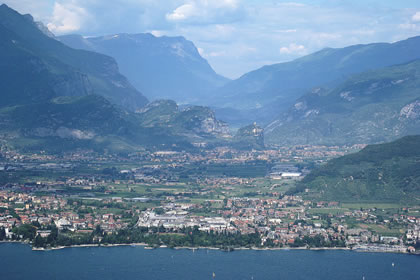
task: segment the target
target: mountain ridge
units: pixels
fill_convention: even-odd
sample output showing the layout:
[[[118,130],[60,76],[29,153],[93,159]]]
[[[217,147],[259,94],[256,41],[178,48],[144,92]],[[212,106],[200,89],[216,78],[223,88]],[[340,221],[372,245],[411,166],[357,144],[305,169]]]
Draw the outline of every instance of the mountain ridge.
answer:
[[[382,43],[362,44],[339,48],[325,48],[316,52],[288,62],[267,65],[247,73],[237,79],[230,82],[215,91],[207,101],[213,108],[230,108],[254,115],[253,121],[262,122],[266,124],[294,104],[295,100],[299,98],[315,87],[334,87],[355,74],[380,68],[408,62],[420,58],[420,36],[392,43]],[[235,118],[222,113],[218,117],[235,120]]]
[[[206,107],[192,106],[181,110],[174,101],[163,101],[146,104],[148,100],[130,84],[127,79],[118,72],[118,66],[113,58],[94,52],[73,49],[46,35],[30,15],[22,15],[2,4],[0,11],[0,85],[2,89],[0,101],[0,140],[5,145],[21,151],[43,151],[58,153],[76,149],[93,149],[101,152],[108,151],[135,151],[149,149],[197,150],[201,147],[216,145],[230,145],[230,137],[227,125],[216,119],[213,111]]]
[[[173,37],[164,36],[157,37],[149,33],[130,34],[126,33],[120,33],[106,36],[84,38],[80,35],[69,35],[57,37],[60,41],[72,47],[106,54],[115,58],[120,66],[121,72],[126,75],[136,88],[145,93],[151,100],[166,99],[173,99],[180,103],[199,103],[200,99],[212,90],[226,83],[228,79],[217,74],[200,54],[194,43],[181,36]]]
[[[363,143],[367,144],[388,141],[407,135],[420,133],[420,93],[418,89],[420,85],[420,59],[407,63],[370,71],[355,75],[336,87],[331,89],[317,88],[297,100],[295,104],[291,106],[289,110],[266,127],[266,138],[269,143],[293,145],[302,144],[318,144],[339,145]]]
[[[41,92],[43,87],[50,91],[49,96],[98,94],[104,96],[115,103],[133,110],[143,106],[149,101],[131,85],[126,78],[118,72],[118,66],[113,58],[92,52],[71,49],[60,42],[46,35],[33,20],[32,16],[22,15],[3,4],[0,8],[0,23],[3,43],[0,47],[2,61],[0,70],[3,75],[12,77],[9,79],[3,79],[2,87],[9,88],[7,96],[16,100],[19,95],[32,90],[30,85],[39,86]],[[36,77],[45,80],[39,84]],[[16,72],[10,74],[10,69]],[[24,100],[24,95],[20,99]]]

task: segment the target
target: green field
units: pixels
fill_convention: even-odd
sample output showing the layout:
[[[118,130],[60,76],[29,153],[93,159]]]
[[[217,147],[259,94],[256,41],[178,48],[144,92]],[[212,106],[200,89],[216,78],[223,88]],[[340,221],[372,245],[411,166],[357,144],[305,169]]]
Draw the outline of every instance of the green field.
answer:
[[[372,208],[383,209],[398,209],[406,206],[396,203],[343,203],[340,205],[344,208],[353,209],[368,209]]]

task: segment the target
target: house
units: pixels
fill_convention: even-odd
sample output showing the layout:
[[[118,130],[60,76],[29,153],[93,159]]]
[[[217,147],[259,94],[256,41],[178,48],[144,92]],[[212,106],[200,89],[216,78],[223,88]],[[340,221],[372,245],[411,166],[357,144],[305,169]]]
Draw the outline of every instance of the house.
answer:
[[[37,230],[36,234],[38,237],[38,235],[44,238],[48,237],[51,233],[51,230]]]
[[[65,229],[69,229],[71,227],[71,223],[67,220],[63,218],[62,218],[57,221],[55,221],[55,223],[58,229],[62,230]]]

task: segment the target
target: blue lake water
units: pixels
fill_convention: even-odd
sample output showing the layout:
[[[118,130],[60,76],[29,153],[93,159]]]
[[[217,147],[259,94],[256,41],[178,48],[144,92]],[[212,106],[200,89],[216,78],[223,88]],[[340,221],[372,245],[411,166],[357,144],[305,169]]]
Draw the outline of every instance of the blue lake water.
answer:
[[[189,250],[158,249],[148,250],[138,246],[71,248],[49,251],[32,251],[29,246],[21,244],[1,243],[0,248],[0,279],[87,279],[92,280],[101,279],[171,279],[188,280],[213,279],[212,274],[216,275],[215,279],[261,279],[265,280],[296,279],[333,279],[348,280],[352,279],[379,280],[420,280],[420,256],[383,253],[365,253],[346,251],[310,251],[306,250],[274,251],[252,251],[248,250],[229,252],[202,249],[193,251]]]

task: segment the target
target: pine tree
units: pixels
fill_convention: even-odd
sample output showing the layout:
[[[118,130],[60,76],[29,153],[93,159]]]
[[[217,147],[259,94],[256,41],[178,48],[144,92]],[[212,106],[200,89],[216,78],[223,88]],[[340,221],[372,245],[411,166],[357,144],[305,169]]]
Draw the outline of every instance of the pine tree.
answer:
[[[0,240],[2,240],[6,239],[6,233],[4,228],[1,228],[0,231]]]

